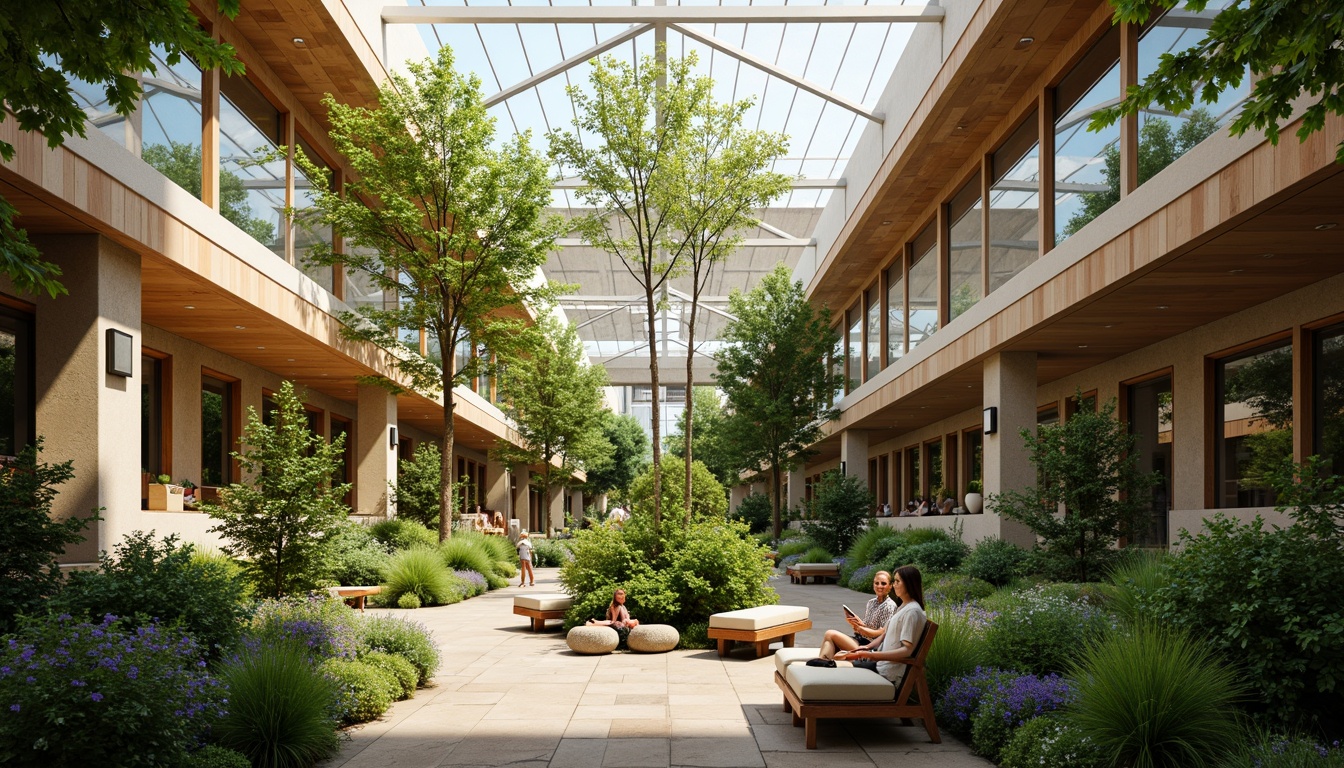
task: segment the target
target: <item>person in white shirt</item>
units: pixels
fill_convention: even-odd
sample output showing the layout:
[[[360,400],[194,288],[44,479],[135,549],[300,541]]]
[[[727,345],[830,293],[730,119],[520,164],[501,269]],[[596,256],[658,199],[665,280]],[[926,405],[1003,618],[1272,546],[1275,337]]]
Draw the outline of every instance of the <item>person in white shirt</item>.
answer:
[[[831,659],[837,650],[853,650],[881,638],[891,616],[897,609],[897,604],[890,598],[891,576],[887,571],[879,571],[874,574],[872,585],[876,597],[867,601],[863,620],[852,614],[847,614],[846,619],[852,630],[852,635],[836,630],[829,630],[825,633],[819,656],[820,658]]]
[[[927,619],[923,606],[922,575],[915,566],[902,566],[893,575],[892,592],[902,600],[901,607],[894,613],[880,639],[853,651],[838,653],[835,658],[853,662],[857,665],[871,668],[867,662],[875,662],[875,671],[895,683],[898,694],[909,666],[897,661],[914,655],[916,644],[922,635]]]

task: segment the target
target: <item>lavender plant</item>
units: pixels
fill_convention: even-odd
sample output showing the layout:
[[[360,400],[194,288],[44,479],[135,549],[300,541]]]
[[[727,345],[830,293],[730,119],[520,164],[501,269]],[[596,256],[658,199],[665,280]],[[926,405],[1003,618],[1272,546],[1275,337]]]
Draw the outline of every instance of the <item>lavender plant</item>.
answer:
[[[975,751],[993,761],[997,762],[1003,749],[1012,737],[1014,731],[1040,715],[1062,709],[1075,698],[1074,688],[1068,681],[1054,674],[1042,677],[1027,675],[1000,679],[986,689],[976,710],[972,725],[972,746]]]
[[[315,595],[307,598],[286,598],[261,602],[253,618],[251,632],[254,641],[273,643],[281,641],[293,641],[305,648],[310,657],[316,660],[331,658],[354,658],[359,646],[355,624],[357,617],[340,600],[323,595]]]

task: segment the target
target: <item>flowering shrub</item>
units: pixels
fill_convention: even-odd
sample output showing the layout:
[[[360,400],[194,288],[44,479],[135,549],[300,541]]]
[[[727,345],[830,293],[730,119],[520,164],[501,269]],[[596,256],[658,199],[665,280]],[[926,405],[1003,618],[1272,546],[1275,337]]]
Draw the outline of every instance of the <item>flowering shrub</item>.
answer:
[[[932,608],[929,617],[938,624],[939,629],[934,643],[929,652],[926,665],[928,684],[935,700],[941,696],[953,679],[967,675],[984,663],[987,656],[983,640],[985,628],[995,615],[973,604],[966,603],[947,609]]]
[[[1341,768],[1344,764],[1344,745],[1339,741],[1324,745],[1304,736],[1290,736],[1261,732],[1253,734],[1244,748],[1225,763],[1228,768]]]
[[[254,639],[266,642],[295,641],[307,649],[309,654],[317,660],[329,658],[353,658],[358,648],[358,637],[354,626],[357,617],[341,600],[324,595],[315,595],[307,598],[284,598],[262,602],[255,613],[252,624]]]
[[[1070,725],[1066,719],[1054,714],[1047,714],[1031,720],[1014,732],[1007,745],[1001,751],[1000,768],[1109,768],[1111,763],[1092,740]]]
[[[64,614],[28,623],[0,649],[0,704],[4,709],[0,722],[0,764],[55,768],[95,765],[140,766],[179,766],[184,762],[187,748],[194,746],[209,720],[219,714],[220,686],[206,671],[200,648],[188,635],[152,624],[129,630],[110,614],[99,623],[79,622]]]
[[[1001,752],[1012,736],[1013,731],[1040,715],[1060,709],[1069,703],[1075,696],[1072,686],[1057,674],[1043,677],[1028,675],[998,680],[986,689],[975,712],[972,724],[972,747],[978,753],[997,762]]]
[[[874,574],[881,568],[876,563],[858,568],[853,574],[847,583],[848,587],[853,590],[873,594],[872,582]]]
[[[800,553],[798,554],[793,554],[781,557],[778,561],[778,566],[784,568],[796,564],[801,561],[803,555]]]
[[[423,684],[436,672],[440,664],[440,651],[429,630],[421,624],[407,619],[383,616],[368,616],[359,621],[357,628],[361,651],[378,651],[397,655],[409,661],[415,668],[418,674],[418,683]]]
[[[1049,586],[1038,586],[1015,596],[1006,602],[1000,615],[986,631],[985,641],[991,664],[1001,667],[1039,674],[1064,672],[1073,656],[1090,642],[1114,627],[1115,619],[1102,609],[1063,590]]]
[[[320,671],[337,685],[340,695],[338,700],[342,722],[349,724],[365,722],[375,719],[388,709],[392,703],[400,697],[400,685],[391,673],[371,664],[360,661],[332,658],[322,662],[319,667]]]
[[[569,561],[573,557],[569,548],[559,541],[542,539],[534,542],[533,563],[535,567],[558,567]]]
[[[991,688],[997,688],[1001,682],[1008,681],[1018,676],[1013,672],[991,667],[977,667],[971,674],[953,679],[948,686],[946,694],[935,702],[936,714],[939,722],[951,733],[964,741],[971,739],[973,719],[982,699]],[[935,638],[935,648],[938,642]]]
[[[474,597],[485,593],[489,588],[486,578],[478,572],[469,570],[455,570],[454,573],[456,577],[464,582],[469,589],[464,595],[464,598]]]

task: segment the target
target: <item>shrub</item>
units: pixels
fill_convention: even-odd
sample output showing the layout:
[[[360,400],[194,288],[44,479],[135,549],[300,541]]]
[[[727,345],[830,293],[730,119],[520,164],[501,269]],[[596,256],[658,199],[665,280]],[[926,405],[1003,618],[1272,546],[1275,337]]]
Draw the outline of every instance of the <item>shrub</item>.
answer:
[[[735,509],[729,515],[730,519],[738,520],[747,525],[749,530],[754,534],[768,531],[771,527],[773,516],[773,505],[767,495],[753,492],[745,497]]]
[[[412,610],[418,609],[423,606],[420,599],[415,592],[404,592],[396,599],[395,603],[396,607],[403,609]]]
[[[319,664],[319,671],[334,682],[339,692],[337,700],[341,721],[347,725],[371,721],[382,715],[398,697],[401,688],[393,675],[377,667],[358,660],[329,659]]]
[[[953,573],[943,573],[927,578],[924,584],[926,602],[932,606],[955,606],[971,601],[977,601],[989,597],[995,589],[988,583],[972,577]]]
[[[1018,575],[1027,557],[1027,551],[1016,545],[998,538],[987,538],[979,541],[962,562],[961,571],[969,576],[985,581],[995,586],[1003,586]]]
[[[422,605],[448,604],[460,601],[462,592],[455,588],[453,576],[436,549],[428,547],[416,547],[399,551],[390,558],[386,570],[386,579],[382,586],[385,599],[396,604],[404,594],[414,594]]]
[[[411,459],[399,461],[396,483],[390,483],[390,500],[394,503],[399,518],[416,523],[428,530],[437,531],[440,526],[441,494],[441,453],[438,445],[432,442],[421,442],[416,448]],[[454,508],[454,518],[457,512]]]
[[[996,685],[987,688],[977,708],[972,727],[972,746],[975,751],[993,761],[998,762],[1002,750],[1012,736],[1013,732],[1035,717],[1061,709],[1074,698],[1073,687],[1064,679],[1054,674],[1044,677],[1024,675],[1007,680],[999,680]]]
[[[491,555],[482,545],[469,539],[456,536],[440,543],[439,550],[443,563],[450,569],[475,571],[485,578],[490,589],[498,589],[508,586],[508,580],[495,572]]]
[[[722,521],[728,512],[728,497],[722,485],[702,462],[694,461],[692,465],[692,491],[691,508],[693,519],[697,521],[715,520]],[[685,516],[685,487],[686,471],[684,459],[667,453],[662,455],[660,488],[662,497],[661,506],[665,519],[672,521],[683,521]],[[629,492],[632,513],[651,518],[653,506],[652,466],[651,465],[631,482]]]
[[[902,565],[911,562],[905,555],[909,547],[907,538],[903,533],[879,539],[872,547],[868,555],[869,562],[880,566],[898,559]]]
[[[677,621],[679,626],[707,620],[712,614],[777,602],[777,595],[767,584],[773,569],[764,555],[765,549],[746,537],[747,529],[741,523],[705,522],[693,524],[689,530],[669,538],[675,545],[664,557],[665,570],[654,578],[664,578],[675,595],[679,610]]]
[[[1255,729],[1247,737],[1238,750],[1222,764],[1224,768],[1344,768],[1344,750],[1338,741],[1326,746],[1307,736],[1291,736]]]
[[[962,541],[950,539],[941,541],[932,541],[911,546],[904,554],[925,574],[946,573],[958,570],[969,549]]]
[[[872,496],[864,483],[854,476],[832,471],[823,475],[820,483],[816,486],[813,498],[806,503],[809,519],[804,521],[803,526],[806,533],[817,545],[833,552],[845,552],[869,522],[874,504]]]
[[[984,665],[987,659],[983,642],[984,628],[973,608],[968,605],[950,609],[934,610],[930,611],[930,618],[938,624],[938,630],[926,660],[926,675],[930,691],[935,700],[940,699],[954,678],[967,676]]]
[[[945,530],[940,528],[909,528],[904,533],[904,537],[908,545],[912,546],[934,542],[945,541],[952,541],[953,537]]]
[[[971,741],[973,722],[982,699],[989,690],[1018,677],[1017,673],[990,667],[976,667],[970,674],[953,678],[948,685],[946,692],[941,698],[935,698],[935,709],[938,722],[961,741]],[[940,641],[936,637],[934,646]]]
[[[489,535],[474,531],[459,531],[454,533],[454,538],[462,539],[470,542],[485,551],[490,558],[492,571],[497,575],[505,579],[511,578],[517,575],[519,558],[515,547],[504,537]]]
[[[109,615],[95,625],[66,616],[46,617],[26,623],[0,650],[0,701],[7,709],[0,721],[0,763],[37,768],[74,768],[93,764],[178,767],[185,759],[185,750],[201,736],[210,718],[218,714],[219,685],[206,673],[198,646],[187,634],[153,624],[132,629]]]
[[[1091,604],[1076,602],[1065,593],[1048,587],[1037,587],[1015,596],[1006,602],[998,618],[990,625],[985,638],[986,650],[993,665],[1038,674],[1060,673],[1066,670],[1075,654],[1111,627],[1111,616]]]
[[[331,567],[330,576],[342,586],[362,586],[379,584],[382,580],[382,572],[387,560],[387,552],[374,536],[370,527],[359,523],[348,523],[339,529],[332,539],[328,552]]]
[[[1117,617],[1129,624],[1156,618],[1154,602],[1157,593],[1171,578],[1167,572],[1165,553],[1148,550],[1135,550],[1113,567],[1108,574],[1107,607],[1115,613]]]
[[[322,674],[309,658],[307,649],[291,643],[282,642],[277,644],[262,644],[253,651],[230,659],[221,667],[220,676],[229,693],[228,713],[216,723],[212,732],[219,744],[245,755],[256,768],[306,768],[336,752],[339,742],[336,730],[338,690],[335,683]]]
[[[844,555],[845,565],[841,571],[840,583],[849,583],[855,571],[867,565],[877,565],[881,560],[873,555],[873,551],[876,545],[891,539],[897,539],[898,533],[892,528],[878,525],[874,523],[856,537],[853,543]]]
[[[123,623],[133,626],[146,625],[154,620],[166,624],[177,624],[196,640],[203,652],[212,657],[220,655],[235,643],[248,610],[241,601],[242,583],[236,570],[216,559],[200,561],[193,558],[193,545],[178,546],[176,536],[169,536],[156,544],[152,533],[136,532],[130,534],[116,546],[112,555],[102,553],[98,571],[71,573],[67,585],[52,603],[53,613],[67,613],[80,619],[96,621],[108,613],[128,618]]]
[[[364,617],[358,624],[358,637],[361,647],[369,651],[389,653],[402,657],[412,664],[418,673],[417,683],[424,684],[438,670],[441,660],[440,651],[429,630],[419,623],[406,619],[388,616],[378,617]]]
[[[437,533],[416,521],[399,517],[379,522],[370,527],[371,533],[384,547],[393,552],[424,546],[433,547],[439,544]]]
[[[358,660],[381,670],[386,673],[397,683],[399,690],[397,700],[412,698],[418,683],[418,673],[416,667],[408,660],[398,655],[379,651],[369,651],[359,656]]]
[[[876,572],[881,569],[879,565],[874,564],[861,567],[853,572],[846,585],[852,590],[863,592],[870,594],[874,594],[872,583],[873,578]]]
[[[1237,695],[1233,669],[1223,666],[1205,642],[1163,626],[1141,624],[1126,632],[1119,632],[1089,645],[1073,669],[1078,695],[1071,718],[1078,729],[1120,764],[1141,768],[1213,765],[1238,736],[1232,705]]]
[[[795,538],[788,541],[782,541],[777,551],[781,558],[793,555],[800,555],[815,546],[811,540],[804,538]]]
[[[1092,741],[1058,714],[1046,714],[1031,720],[1015,731],[1001,753],[1000,768],[1110,768],[1111,762]]]
[[[561,541],[542,540],[533,541],[533,561],[534,567],[559,567],[565,564],[572,556],[569,549]]]
[[[236,751],[212,745],[206,745],[190,755],[183,764],[183,768],[251,768],[251,762],[242,754]]]
[[[678,647],[685,649],[698,650],[714,648],[716,643],[708,637],[708,622],[694,622],[681,631]]]
[[[485,577],[478,572],[469,570],[456,570],[452,572],[460,582],[459,587],[462,591],[464,598],[479,596],[489,591],[489,585]]]
[[[832,563],[835,557],[827,550],[820,546],[813,546],[805,552],[799,562],[804,563]]]
[[[358,616],[339,599],[316,594],[308,598],[290,598],[265,601],[259,605],[252,619],[251,635],[264,644],[275,645],[290,641],[303,648],[316,660],[331,658],[353,658],[359,646],[358,634],[355,626]]]

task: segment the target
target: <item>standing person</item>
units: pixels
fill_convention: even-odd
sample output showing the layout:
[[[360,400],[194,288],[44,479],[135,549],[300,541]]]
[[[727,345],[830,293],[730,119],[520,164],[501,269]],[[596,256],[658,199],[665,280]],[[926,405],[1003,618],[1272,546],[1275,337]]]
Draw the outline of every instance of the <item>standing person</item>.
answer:
[[[524,531],[520,535],[516,546],[518,551],[520,562],[520,586],[531,585],[535,585],[535,579],[532,561],[533,548],[528,537],[528,533]]]
[[[851,613],[845,616],[852,629],[852,635],[836,630],[828,630],[825,634],[819,656],[827,659],[834,658],[836,651],[851,651],[867,645],[882,637],[888,622],[897,609],[897,603],[890,598],[891,576],[887,571],[878,571],[874,575],[872,584],[875,596],[867,601],[863,620]]]
[[[921,636],[927,622],[927,618],[923,608],[922,576],[919,570],[912,566],[902,566],[893,576],[892,592],[902,600],[902,605],[892,616],[879,643],[875,641],[867,646],[842,654],[836,654],[858,666],[872,669],[896,684],[898,694],[909,666],[896,660],[911,657],[915,651],[915,644]]]

